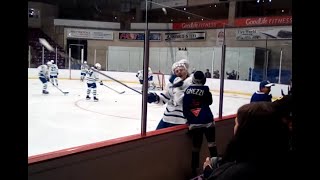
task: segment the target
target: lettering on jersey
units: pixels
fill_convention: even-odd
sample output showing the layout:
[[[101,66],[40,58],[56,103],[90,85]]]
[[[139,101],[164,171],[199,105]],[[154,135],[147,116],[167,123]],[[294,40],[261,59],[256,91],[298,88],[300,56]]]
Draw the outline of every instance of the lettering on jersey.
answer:
[[[191,111],[197,118],[201,110],[201,108],[194,108],[196,109],[191,109]]]
[[[201,96],[203,96],[204,92],[204,90],[198,89],[187,89],[186,92],[186,94],[191,94]]]

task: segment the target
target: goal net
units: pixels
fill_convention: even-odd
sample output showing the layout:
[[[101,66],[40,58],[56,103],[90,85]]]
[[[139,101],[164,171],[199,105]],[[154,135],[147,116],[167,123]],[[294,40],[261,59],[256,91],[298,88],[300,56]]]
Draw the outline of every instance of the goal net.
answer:
[[[155,84],[157,89],[163,90],[165,86],[165,75],[163,73],[159,72],[153,72],[153,80]]]

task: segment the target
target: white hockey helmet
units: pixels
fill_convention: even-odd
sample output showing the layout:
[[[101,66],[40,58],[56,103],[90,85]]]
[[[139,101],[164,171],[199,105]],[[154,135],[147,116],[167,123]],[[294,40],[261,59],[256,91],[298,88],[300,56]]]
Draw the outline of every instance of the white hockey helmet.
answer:
[[[189,61],[186,59],[182,59],[177,62],[179,63],[183,63],[188,71],[189,65]]]
[[[187,70],[187,69],[184,63],[179,62],[175,62],[172,66],[172,73],[175,74],[175,69],[179,67],[181,67]]]
[[[48,67],[50,65],[52,65],[52,63],[53,62],[49,61],[47,63]]]
[[[97,63],[93,66],[97,69],[101,69],[101,65],[98,63]]]
[[[54,64],[54,60],[51,60],[51,63]]]
[[[82,63],[87,64],[87,61],[85,61]]]

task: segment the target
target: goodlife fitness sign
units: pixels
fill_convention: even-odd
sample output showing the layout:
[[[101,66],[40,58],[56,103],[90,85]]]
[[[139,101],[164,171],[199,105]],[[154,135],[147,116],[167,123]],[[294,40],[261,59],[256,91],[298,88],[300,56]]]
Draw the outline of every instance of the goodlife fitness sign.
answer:
[[[262,26],[266,26],[287,25],[291,25],[292,23],[292,16],[275,16],[271,17],[266,17],[246,18],[241,18],[235,19],[235,26],[238,27],[243,27]],[[218,28],[222,28],[223,24],[227,24],[229,20],[215,20],[211,21],[201,21],[197,22],[177,23],[173,23],[173,29],[177,30],[184,29],[201,29]]]

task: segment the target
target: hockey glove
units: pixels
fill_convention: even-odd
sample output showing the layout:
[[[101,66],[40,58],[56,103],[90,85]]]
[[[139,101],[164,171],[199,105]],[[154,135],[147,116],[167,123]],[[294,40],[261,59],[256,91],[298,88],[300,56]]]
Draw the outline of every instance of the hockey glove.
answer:
[[[148,93],[148,95],[147,99],[148,103],[151,103],[159,101],[159,96],[155,93]]]
[[[172,87],[174,88],[177,87],[181,87],[183,85],[184,81],[185,80],[183,80],[179,77],[178,77],[174,79]]]
[[[104,82],[100,81],[100,85],[103,85],[103,83]]]
[[[170,81],[173,85],[174,83],[174,81],[177,76],[174,74],[173,73],[169,79],[169,83]]]

